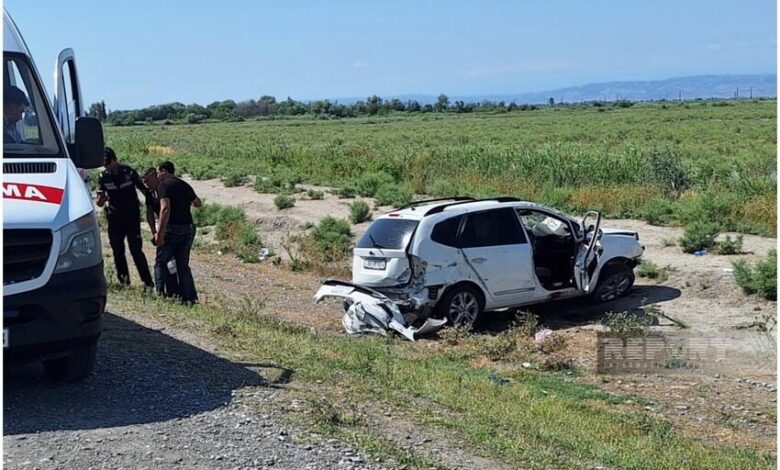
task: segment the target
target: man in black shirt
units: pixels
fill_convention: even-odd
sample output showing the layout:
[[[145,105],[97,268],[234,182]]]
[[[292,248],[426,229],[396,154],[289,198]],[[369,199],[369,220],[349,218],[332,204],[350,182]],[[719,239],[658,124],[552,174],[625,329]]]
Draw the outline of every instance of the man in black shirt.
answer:
[[[146,218],[152,233],[152,239],[153,245],[157,230],[156,217],[160,216],[160,204],[157,192],[159,182],[155,168],[150,167],[144,173],[142,177],[143,182],[149,190],[150,194],[146,198]],[[178,276],[168,268],[162,270],[162,284],[164,288],[164,292],[167,297],[179,296],[178,281]],[[162,247],[157,246],[158,254]]]
[[[174,164],[168,160],[159,164],[157,168],[157,174],[159,181],[157,192],[160,203],[160,215],[159,226],[155,236],[155,245],[159,247],[155,262],[155,275],[158,293],[163,293],[163,270],[167,269],[167,262],[175,258],[177,272],[179,280],[179,288],[182,302],[190,305],[197,302],[197,294],[189,263],[190,252],[194,241],[196,231],[191,212],[191,206],[200,207],[202,203],[190,185],[174,175],[175,171]]]
[[[105,171],[100,175],[97,205],[102,208],[108,202],[105,211],[108,224],[108,234],[114,258],[116,270],[120,283],[130,285],[129,272],[125,252],[124,239],[127,238],[128,246],[142,282],[148,287],[154,287],[148,264],[142,249],[142,238],[140,224],[140,207],[136,189],[140,190],[148,198],[148,190],[142,182],[137,172],[129,166],[119,164],[115,152],[109,147],[105,147]]]

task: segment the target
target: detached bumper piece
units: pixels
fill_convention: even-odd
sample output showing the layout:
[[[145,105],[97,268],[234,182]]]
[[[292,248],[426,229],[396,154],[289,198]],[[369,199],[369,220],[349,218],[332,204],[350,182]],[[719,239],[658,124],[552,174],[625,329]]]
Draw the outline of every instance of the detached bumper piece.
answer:
[[[440,320],[429,318],[419,327],[413,327],[407,323],[398,306],[386,296],[380,292],[344,281],[334,280],[325,280],[315,295],[315,303],[319,302],[326,298],[339,298],[345,300],[349,305],[342,319],[342,324],[349,335],[372,334],[386,335],[390,331],[394,331],[410,341],[414,341],[418,337],[438,331],[447,323],[446,319]]]

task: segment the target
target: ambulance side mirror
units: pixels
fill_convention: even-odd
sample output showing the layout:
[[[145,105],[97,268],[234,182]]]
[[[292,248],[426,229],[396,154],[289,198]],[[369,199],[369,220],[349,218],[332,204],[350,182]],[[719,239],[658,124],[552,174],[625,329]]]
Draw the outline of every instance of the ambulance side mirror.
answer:
[[[76,119],[76,132],[75,145],[69,146],[71,151],[71,157],[77,168],[91,169],[101,167],[104,163],[104,137],[101,123],[97,118],[82,116]]]

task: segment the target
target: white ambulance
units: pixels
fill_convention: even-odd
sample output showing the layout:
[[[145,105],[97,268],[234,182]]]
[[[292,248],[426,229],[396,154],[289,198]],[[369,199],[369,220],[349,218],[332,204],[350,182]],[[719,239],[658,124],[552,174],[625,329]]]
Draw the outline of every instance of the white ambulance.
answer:
[[[67,48],[59,56],[56,64],[54,106],[49,101],[28,48],[9,14],[4,10],[3,93],[4,121],[3,145],[3,351],[5,364],[41,360],[47,376],[55,380],[78,381],[89,375],[95,362],[97,341],[102,331],[102,321],[106,298],[106,289],[98,225],[90,193],[77,168],[88,169],[102,166],[104,143],[102,127],[98,119],[82,116],[84,110],[73,51]]]

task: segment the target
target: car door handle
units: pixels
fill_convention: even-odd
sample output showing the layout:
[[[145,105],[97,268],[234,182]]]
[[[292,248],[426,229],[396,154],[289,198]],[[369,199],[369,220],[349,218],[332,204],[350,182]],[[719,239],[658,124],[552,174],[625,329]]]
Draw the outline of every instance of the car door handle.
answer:
[[[487,258],[474,258],[472,261],[472,263],[479,264],[483,263],[487,261]]]

